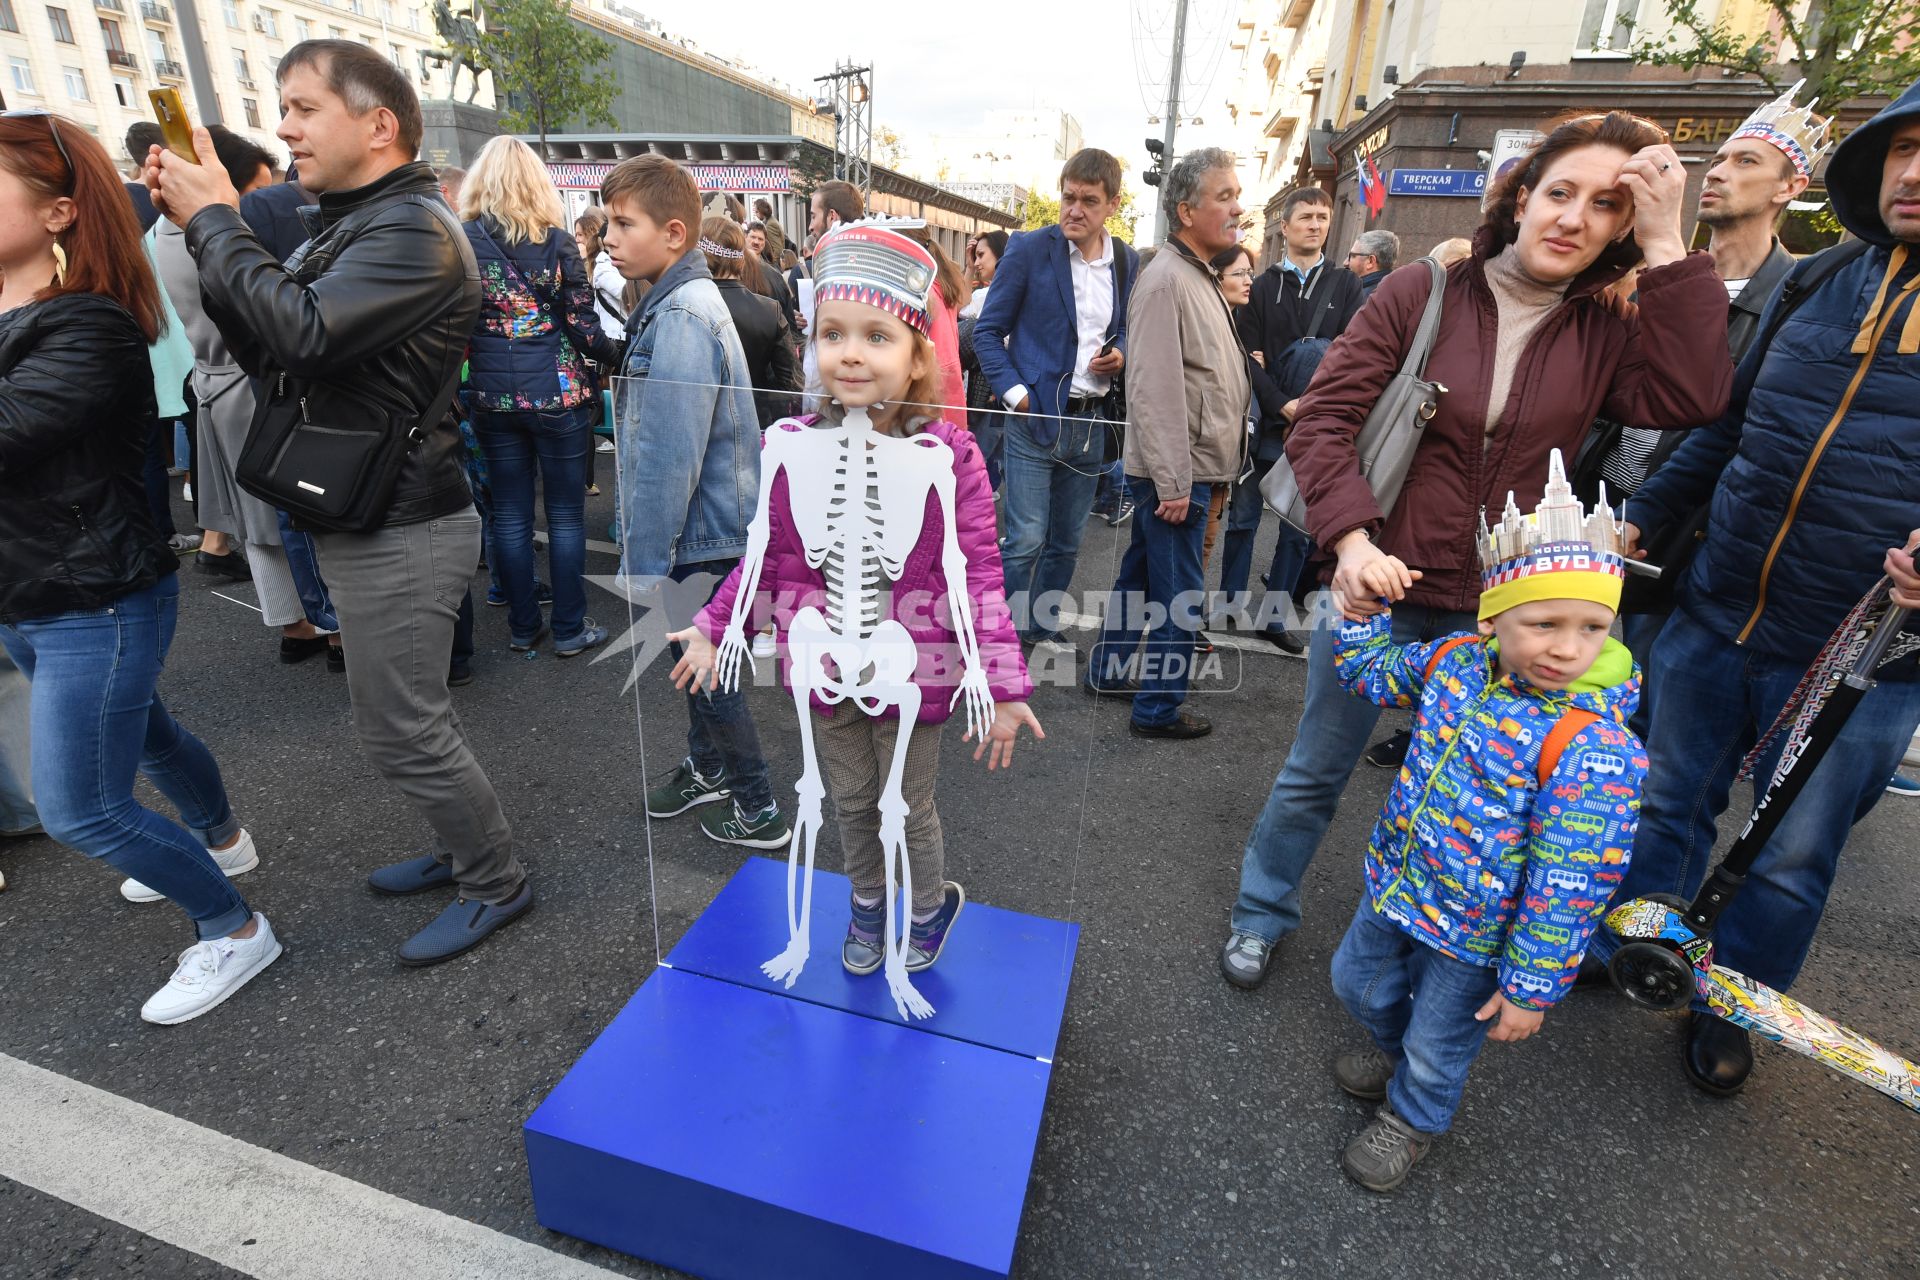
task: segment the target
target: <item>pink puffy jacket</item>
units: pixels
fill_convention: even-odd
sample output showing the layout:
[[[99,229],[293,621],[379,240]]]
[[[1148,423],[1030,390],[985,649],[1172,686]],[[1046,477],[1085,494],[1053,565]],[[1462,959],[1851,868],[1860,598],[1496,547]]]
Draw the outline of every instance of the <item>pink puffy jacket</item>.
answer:
[[[967,596],[971,604],[975,637],[993,701],[1019,701],[1031,696],[1032,686],[1005,598],[994,506],[982,455],[969,432],[946,421],[928,422],[921,431],[945,442],[954,453],[957,538],[967,561]],[[929,492],[921,536],[904,563],[899,580],[894,583],[885,616],[901,622],[920,651],[913,682],[923,695],[917,723],[942,723],[948,718],[963,669],[947,601],[947,581],[940,561],[945,532],[937,495]],[[770,497],[768,546],[747,636],[771,621],[781,639],[780,672],[784,688],[792,689],[791,670],[785,650],[786,630],[794,613],[807,605],[825,608],[825,574],[807,565],[804,545],[791,520],[788,478],[784,471],[774,477]],[[717,644],[734,609],[742,571],[737,565],[693,622]],[[815,417],[777,422],[769,430],[801,431]],[[816,696],[814,708],[827,716],[834,711]]]
[[[968,427],[966,390],[957,329],[957,318],[936,286],[931,295],[932,338],[941,375],[943,416],[963,430]]]

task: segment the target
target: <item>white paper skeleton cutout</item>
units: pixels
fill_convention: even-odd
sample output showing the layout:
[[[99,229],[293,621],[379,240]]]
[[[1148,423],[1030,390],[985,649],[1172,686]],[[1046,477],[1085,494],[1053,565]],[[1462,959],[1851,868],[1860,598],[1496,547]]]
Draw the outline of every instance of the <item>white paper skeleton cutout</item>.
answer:
[[[931,434],[900,438],[874,432],[867,410],[855,408],[837,426],[824,423],[795,432],[777,424],[766,433],[758,501],[733,611],[717,653],[718,687],[735,688],[742,658],[753,664],[746,633],[768,546],[770,497],[776,475],[786,472],[791,513],[810,567],[824,570],[826,611],[810,605],[797,611],[787,632],[793,695],[805,760],[789,854],[787,948],[761,967],[791,988],[809,958],[811,885],[825,789],[812,735],[809,700],[817,694],[827,705],[850,704],[837,713],[874,715],[895,707],[902,723],[878,806],[887,879],[883,972],[901,1017],[929,1017],[935,1010],[912,986],[905,967],[913,889],[904,831],[908,810],[901,787],[907,749],[923,696],[910,679],[918,664],[918,649],[904,625],[883,617],[882,576],[895,583],[922,532],[928,494],[936,494],[945,529],[941,560],[964,673],[950,706],[965,698],[968,730],[979,740],[993,723],[993,705],[973,626],[966,560],[956,533],[953,455],[948,445]],[[796,905],[796,876],[803,847],[807,874]]]

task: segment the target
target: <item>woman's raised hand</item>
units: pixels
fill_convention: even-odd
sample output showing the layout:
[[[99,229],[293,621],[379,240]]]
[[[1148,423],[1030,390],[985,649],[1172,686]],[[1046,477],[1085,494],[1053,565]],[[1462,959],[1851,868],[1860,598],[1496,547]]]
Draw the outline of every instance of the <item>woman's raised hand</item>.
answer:
[[[1681,233],[1681,221],[1685,196],[1686,176],[1682,162],[1672,146],[1664,143],[1643,148],[1624,163],[1617,180],[1633,199],[1634,233],[1649,267],[1663,266],[1686,256],[1686,245]]]

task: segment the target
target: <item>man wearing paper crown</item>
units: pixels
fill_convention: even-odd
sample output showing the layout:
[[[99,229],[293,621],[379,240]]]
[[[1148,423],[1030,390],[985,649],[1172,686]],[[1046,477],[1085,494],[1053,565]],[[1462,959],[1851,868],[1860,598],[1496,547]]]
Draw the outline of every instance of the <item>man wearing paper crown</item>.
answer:
[[[1342,1165],[1357,1182],[1375,1191],[1393,1190],[1450,1123],[1483,1040],[1525,1040],[1573,983],[1584,949],[1624,871],[1633,842],[1646,755],[1625,722],[1639,704],[1639,676],[1625,647],[1609,636],[1625,570],[1620,529],[1601,500],[1589,517],[1570,493],[1559,452],[1553,452],[1547,494],[1534,513],[1523,517],[1510,496],[1500,524],[1481,532],[1483,581],[1477,633],[1406,645],[1392,641],[1390,611],[1343,625],[1334,644],[1339,678],[1352,693],[1384,706],[1415,707],[1411,748],[1365,854],[1367,892],[1332,962],[1333,988],[1373,1042],[1336,1060],[1335,1080],[1350,1095],[1381,1103],[1372,1123],[1346,1147]]]
[[[1692,433],[1629,500],[1624,511],[1630,555],[1644,542],[1659,544],[1703,507],[1709,512],[1697,554],[1677,576],[1677,606],[1647,658],[1647,737],[1652,761],[1640,834],[1621,900],[1664,893],[1691,899],[1700,886],[1740,762],[1780,713],[1835,630],[1884,573],[1920,603],[1910,550],[1920,538],[1920,120],[1920,83],[1837,144],[1824,177],[1835,217],[1856,238],[1796,264],[1760,323],[1760,335],[1741,363],[1726,415]],[[1789,990],[1807,955],[1851,827],[1877,804],[1920,722],[1920,638],[1906,636],[1757,860],[1744,889],[1716,924],[1716,961],[1779,991]],[[1695,1007],[1681,1060],[1690,1082],[1717,1096],[1738,1092],[1754,1065],[1746,1031]],[[1751,128],[1798,164],[1815,160],[1815,138],[1779,103]],[[1782,734],[1756,764],[1755,780],[1772,778],[1790,734]],[[1593,943],[1597,960],[1610,956],[1618,941],[1604,929]]]

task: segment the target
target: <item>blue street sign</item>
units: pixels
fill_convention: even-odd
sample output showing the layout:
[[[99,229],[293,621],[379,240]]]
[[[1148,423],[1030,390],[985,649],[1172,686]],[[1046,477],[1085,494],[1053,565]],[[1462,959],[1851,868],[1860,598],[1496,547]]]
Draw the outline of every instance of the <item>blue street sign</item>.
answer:
[[[1388,194],[1398,196],[1442,196],[1479,198],[1484,194],[1486,182],[1485,170],[1447,169],[1396,169],[1389,171]]]

